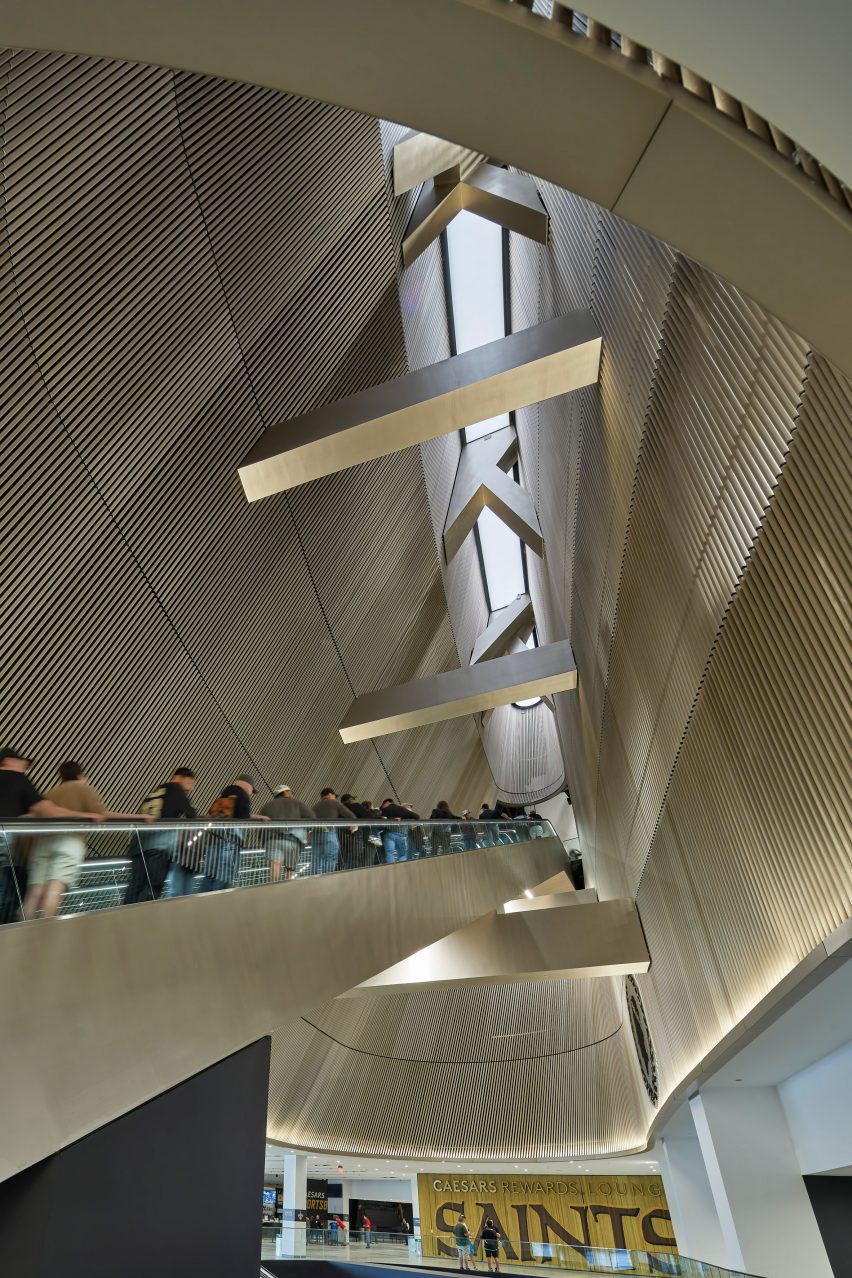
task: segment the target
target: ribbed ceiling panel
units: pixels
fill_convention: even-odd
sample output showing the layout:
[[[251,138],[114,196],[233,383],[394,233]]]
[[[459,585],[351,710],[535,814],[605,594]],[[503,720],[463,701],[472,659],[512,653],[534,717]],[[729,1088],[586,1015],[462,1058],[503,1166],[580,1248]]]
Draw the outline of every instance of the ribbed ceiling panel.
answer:
[[[270,1084],[270,1134],[313,1149],[454,1158],[571,1158],[582,1152],[606,1153],[642,1142],[641,1105],[629,1053],[633,1050],[623,1021],[622,982],[602,979],[414,991],[340,1000],[311,1017],[316,1028],[303,1022],[285,1027],[275,1036],[274,1066]]]
[[[492,765],[498,798],[507,803],[534,803],[550,797],[564,787],[565,779],[554,716],[545,703],[540,702],[535,706],[520,709],[513,706],[498,707],[488,717],[482,729],[483,742]]]
[[[201,804],[236,771],[253,771],[272,784],[282,777],[311,799],[325,783],[379,797],[395,793],[428,811],[437,797],[472,805],[489,775],[474,725],[438,725],[384,746],[343,747],[336,729],[356,689],[445,669],[456,660],[419,458],[414,450],[252,506],[244,500],[236,467],[268,423],[404,372],[407,366],[397,291],[399,252],[377,122],[261,88],[164,70],[46,53],[11,53],[2,60],[4,152],[4,419],[16,424],[3,440],[9,541],[3,602],[18,631],[7,655],[3,735],[36,753],[42,782],[63,756],[81,755],[113,805],[127,807],[176,763],[190,762],[202,773]]]

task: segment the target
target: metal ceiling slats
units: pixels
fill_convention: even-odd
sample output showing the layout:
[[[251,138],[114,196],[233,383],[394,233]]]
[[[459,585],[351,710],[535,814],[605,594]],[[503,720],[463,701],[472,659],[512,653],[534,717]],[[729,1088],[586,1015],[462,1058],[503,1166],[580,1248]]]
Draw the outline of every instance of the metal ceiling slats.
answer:
[[[454,657],[419,457],[415,452],[388,459],[385,493],[378,465],[311,492],[311,505],[278,499],[249,508],[238,486],[236,465],[269,421],[404,372],[407,366],[396,290],[397,252],[378,123],[270,90],[155,68],[49,53],[13,51],[0,56],[4,143],[3,327],[5,604],[6,611],[4,733],[36,754],[43,783],[62,756],[82,754],[113,806],[127,806],[175,763],[193,763],[202,774],[200,805],[234,772],[256,769],[270,783],[283,776],[311,799],[328,782],[380,797],[400,791],[425,810],[439,796],[473,802],[488,776],[478,735],[471,723],[443,725],[382,746],[343,747],[336,730],[356,684],[443,670]],[[447,792],[449,758],[472,793]]]
[[[382,1156],[393,1154],[473,1159],[503,1156],[569,1158],[584,1152],[606,1153],[639,1142],[640,1116],[645,1119],[622,1025],[621,982],[609,978],[495,986],[478,986],[392,993],[339,1001],[312,1014],[313,1026],[303,1021],[289,1024],[277,1035],[271,1086],[270,1134],[316,1149],[352,1150]]]
[[[513,706],[497,707],[483,724],[482,737],[491,765],[499,801],[511,803],[534,803],[549,797],[564,787],[565,780],[560,747],[553,713],[542,701],[521,711]]]

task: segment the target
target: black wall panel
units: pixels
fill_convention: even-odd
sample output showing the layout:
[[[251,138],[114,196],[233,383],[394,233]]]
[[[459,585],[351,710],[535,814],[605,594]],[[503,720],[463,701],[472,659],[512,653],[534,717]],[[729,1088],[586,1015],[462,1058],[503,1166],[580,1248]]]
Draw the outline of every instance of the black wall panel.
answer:
[[[835,1278],[852,1278],[852,1178],[845,1176],[805,1176],[804,1180],[829,1258]]]
[[[192,1273],[211,1278],[256,1278],[259,1266],[270,1039],[255,1043],[46,1160],[0,1184],[0,1273],[18,1278],[109,1278],[120,1273],[123,1278],[164,1278]]]

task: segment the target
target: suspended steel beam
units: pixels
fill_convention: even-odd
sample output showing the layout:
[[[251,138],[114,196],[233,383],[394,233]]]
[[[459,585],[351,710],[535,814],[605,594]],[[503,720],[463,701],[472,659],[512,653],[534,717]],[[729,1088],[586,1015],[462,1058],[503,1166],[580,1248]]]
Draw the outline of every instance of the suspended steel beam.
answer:
[[[404,235],[402,245],[403,262],[407,267],[434,241],[460,211],[467,210],[536,242],[547,244],[549,220],[534,183],[529,178],[483,162],[467,176],[448,182],[446,174],[424,183]]]
[[[521,642],[530,635],[534,624],[533,606],[529,595],[521,594],[514,602],[492,614],[488,626],[480,635],[476,641],[470,659],[472,665],[504,655],[511,647],[515,639]]]
[[[421,132],[411,131],[393,147],[393,159],[394,194],[398,196],[432,179],[436,179],[441,184],[446,185],[460,181],[470,173],[484,158],[481,154],[455,143]]]
[[[532,327],[323,407],[305,415],[269,427],[238,470],[247,498],[252,501],[527,405],[595,383],[598,373],[602,337],[588,312],[575,312],[540,325]]]
[[[570,643],[563,641],[555,644],[534,648],[408,683],[361,695],[354,700],[339,729],[342,741],[349,743],[484,711],[530,697],[577,688],[577,671]]]
[[[465,446],[460,456],[443,535],[445,554],[448,562],[452,559],[472,530],[482,510],[487,506],[540,558],[544,553],[544,542],[537,514],[530,494],[504,472],[513,465],[518,455],[517,437],[512,427],[506,426],[483,438],[472,441]]]

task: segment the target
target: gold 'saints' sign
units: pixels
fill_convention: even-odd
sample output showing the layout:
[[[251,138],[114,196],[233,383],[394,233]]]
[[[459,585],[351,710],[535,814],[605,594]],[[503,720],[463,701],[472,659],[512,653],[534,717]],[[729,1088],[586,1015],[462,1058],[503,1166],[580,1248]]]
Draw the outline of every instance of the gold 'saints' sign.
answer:
[[[507,1259],[527,1263],[565,1258],[565,1262],[581,1269],[594,1249],[630,1249],[660,1257],[659,1273],[673,1272],[664,1259],[677,1250],[661,1178],[653,1176],[511,1177],[483,1174],[452,1176],[418,1175],[418,1186],[424,1255],[455,1255],[452,1229],[463,1212],[472,1237],[476,1238],[489,1215],[502,1236],[501,1251]]]

